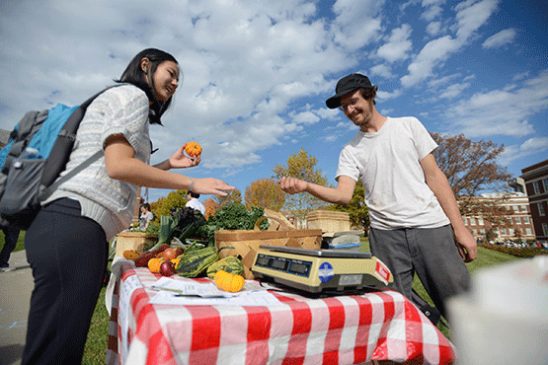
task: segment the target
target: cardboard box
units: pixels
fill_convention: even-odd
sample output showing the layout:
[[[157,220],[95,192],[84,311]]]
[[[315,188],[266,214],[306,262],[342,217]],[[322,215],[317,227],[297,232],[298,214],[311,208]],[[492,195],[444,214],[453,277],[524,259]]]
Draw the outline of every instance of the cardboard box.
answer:
[[[219,249],[227,246],[231,248],[226,248],[220,251],[220,256],[223,258],[229,255],[240,256],[243,262],[246,279],[254,279],[251,269],[257,252],[260,245],[270,245],[311,249],[320,249],[322,240],[322,232],[320,229],[306,230],[261,231],[257,230],[220,230],[215,233],[215,239],[216,245]]]

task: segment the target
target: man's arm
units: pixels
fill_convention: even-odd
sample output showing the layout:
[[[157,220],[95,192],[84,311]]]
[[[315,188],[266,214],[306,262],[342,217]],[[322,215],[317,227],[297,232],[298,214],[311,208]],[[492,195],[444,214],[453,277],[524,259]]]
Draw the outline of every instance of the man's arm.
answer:
[[[340,176],[338,180],[338,184],[336,188],[331,188],[308,182],[292,177],[282,177],[280,181],[280,186],[285,193],[293,194],[307,192],[320,199],[325,201],[337,204],[348,204],[352,198],[352,197],[356,183],[353,179],[347,176]]]
[[[447,179],[445,175],[438,166],[433,155],[429,154],[419,162],[424,172],[427,184],[433,192],[438,200],[442,208],[449,219],[452,226],[460,253],[466,262],[473,261],[477,255],[477,245],[475,240],[471,233],[465,226],[459,211],[455,197]]]

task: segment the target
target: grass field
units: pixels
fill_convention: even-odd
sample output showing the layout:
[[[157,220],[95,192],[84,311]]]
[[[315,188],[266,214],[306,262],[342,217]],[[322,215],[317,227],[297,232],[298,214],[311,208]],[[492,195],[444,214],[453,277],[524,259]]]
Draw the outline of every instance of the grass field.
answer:
[[[105,289],[102,289],[93,317],[85,349],[84,358],[82,364],[87,365],[104,364],[105,362],[108,326],[108,314],[104,303]],[[478,249],[478,258],[473,262],[466,265],[472,273],[479,269],[502,264],[506,262],[520,259],[510,255],[480,247]],[[417,278],[415,278],[414,285],[415,290],[426,300],[432,304],[432,302]],[[15,251],[24,249],[24,231],[19,238]],[[439,328],[447,337],[451,337],[450,330],[440,324]],[[369,251],[368,241],[364,240],[362,248],[363,251]],[[3,235],[0,235],[0,247],[3,247]]]

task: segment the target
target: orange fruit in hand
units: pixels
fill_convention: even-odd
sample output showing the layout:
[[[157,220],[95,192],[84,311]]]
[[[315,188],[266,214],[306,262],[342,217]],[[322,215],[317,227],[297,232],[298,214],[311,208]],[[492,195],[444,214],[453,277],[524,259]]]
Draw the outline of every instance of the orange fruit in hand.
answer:
[[[202,147],[198,142],[192,141],[185,144],[184,150],[187,155],[191,157],[196,157],[201,155],[202,151]]]

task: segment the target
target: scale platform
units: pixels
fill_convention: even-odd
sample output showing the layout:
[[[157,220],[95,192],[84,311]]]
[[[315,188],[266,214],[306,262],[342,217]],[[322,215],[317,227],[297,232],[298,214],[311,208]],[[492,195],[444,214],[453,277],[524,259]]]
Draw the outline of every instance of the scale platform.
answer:
[[[342,292],[351,290],[353,291],[366,288],[383,288],[393,282],[392,274],[385,264],[377,258],[366,252],[359,252],[344,250],[330,249],[316,250],[288,247],[260,245],[251,270],[256,278],[265,279],[296,289],[302,290],[311,293],[320,293],[326,291],[335,291]]]

